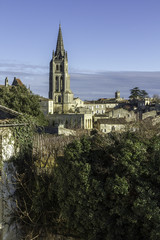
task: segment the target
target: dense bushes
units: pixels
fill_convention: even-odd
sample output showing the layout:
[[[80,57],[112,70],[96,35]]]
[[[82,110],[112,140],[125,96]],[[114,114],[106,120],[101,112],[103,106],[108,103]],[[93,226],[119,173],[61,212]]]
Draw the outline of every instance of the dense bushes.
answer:
[[[160,239],[160,148],[160,136],[149,139],[143,139],[134,133],[122,133],[103,137],[98,135],[90,137],[84,137],[69,144],[65,151],[64,156],[58,157],[52,170],[49,174],[42,172],[37,175],[37,168],[35,163],[38,158],[34,157],[27,152],[12,162],[16,168],[19,178],[17,178],[17,186],[14,197],[17,199],[18,208],[14,213],[19,223],[27,233],[32,232],[32,236],[42,232],[58,233],[64,235],[87,240],[140,240],[144,239],[149,240],[156,240]]]
[[[24,86],[14,86],[2,88],[0,88],[0,105],[2,105],[12,109],[21,113],[23,113],[31,116],[36,118],[37,119],[37,123],[41,124],[45,123],[45,119],[43,114],[40,109],[39,98],[39,97],[35,95],[30,91],[23,85]]]

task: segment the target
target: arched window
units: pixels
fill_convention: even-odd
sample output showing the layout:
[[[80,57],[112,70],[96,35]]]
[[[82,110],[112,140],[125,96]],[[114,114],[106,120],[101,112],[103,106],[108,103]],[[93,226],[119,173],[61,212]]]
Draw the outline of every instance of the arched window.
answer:
[[[61,91],[65,90],[64,89],[64,87],[63,76],[61,76]]]
[[[61,64],[60,66],[60,71],[62,71],[63,70],[63,66]]]
[[[57,63],[56,68],[57,72],[59,69],[59,65]]]
[[[115,131],[115,126],[112,126],[112,131]]]
[[[58,96],[58,103],[61,103],[61,96]]]
[[[58,93],[59,89],[59,79],[57,75],[56,77],[56,90]]]

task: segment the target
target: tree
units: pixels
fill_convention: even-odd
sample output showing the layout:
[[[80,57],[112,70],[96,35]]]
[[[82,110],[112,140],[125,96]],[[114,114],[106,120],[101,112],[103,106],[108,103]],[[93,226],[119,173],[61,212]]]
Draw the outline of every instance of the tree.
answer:
[[[143,239],[150,240],[156,240],[160,239],[160,193],[159,189],[160,183],[160,171],[159,167],[160,163],[160,136],[155,136],[151,138],[143,138],[140,134],[127,132],[120,134],[113,134],[105,136],[101,136],[97,134],[90,136],[85,136],[70,143],[66,148],[64,153],[56,157],[55,162],[48,174],[45,172],[37,172],[36,164],[38,155],[34,156],[27,151],[12,162],[14,166],[13,171],[14,179],[17,179],[16,186],[16,191],[14,196],[17,200],[18,211],[17,215],[19,226],[31,233],[33,239],[36,235],[41,237],[41,232],[58,233],[67,237],[72,236],[76,239],[86,240],[90,239],[95,240],[139,240]]]
[[[154,94],[153,96],[153,100],[152,101],[156,103],[160,103],[160,96],[158,94]]]
[[[24,86],[14,86],[10,87],[0,88],[0,104],[7,107],[12,109],[21,113],[24,113],[34,117],[37,118],[38,122],[42,124],[43,123],[45,122],[45,119],[43,114],[40,109],[39,98],[30,91],[23,85]]]
[[[137,87],[134,88],[130,90],[130,94],[129,98],[132,99],[143,99],[147,97],[148,97],[148,93],[144,90],[141,90]]]
[[[138,240],[143,239],[151,240],[160,238],[160,205],[159,203],[160,191],[158,190],[159,184],[157,168],[159,159],[160,148],[157,145],[160,139],[160,136],[151,141],[143,140],[134,134],[128,133],[123,134],[111,136],[110,138],[106,137],[95,136],[90,139],[84,138],[69,145],[66,150],[64,160],[59,162],[57,178],[58,184],[58,191],[57,196],[61,212],[61,217],[65,219],[69,230],[73,232],[82,239],[91,239],[99,240],[103,239],[110,240],[116,240],[123,239],[130,240],[134,239]],[[152,147],[149,146],[152,142]]]

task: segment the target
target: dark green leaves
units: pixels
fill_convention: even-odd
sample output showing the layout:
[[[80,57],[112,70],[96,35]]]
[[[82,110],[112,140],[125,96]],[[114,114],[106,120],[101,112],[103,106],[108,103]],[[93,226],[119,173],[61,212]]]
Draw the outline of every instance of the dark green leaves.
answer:
[[[130,94],[129,98],[132,99],[143,99],[147,97],[148,97],[148,93],[144,90],[141,90],[137,87],[134,88],[130,90]]]

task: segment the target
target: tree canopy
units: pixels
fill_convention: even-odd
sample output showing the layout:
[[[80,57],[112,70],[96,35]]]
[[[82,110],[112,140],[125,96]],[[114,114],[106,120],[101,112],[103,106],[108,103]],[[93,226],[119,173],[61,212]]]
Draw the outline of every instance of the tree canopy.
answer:
[[[153,240],[160,238],[160,208],[159,199],[160,195],[159,186],[159,167],[158,169],[160,158],[159,137],[151,140],[150,143],[139,138],[134,134],[127,133],[120,136],[116,136],[109,139],[98,136],[91,139],[84,138],[69,145],[65,153],[64,161],[59,163],[59,167],[58,181],[59,185],[58,196],[58,201],[60,205],[61,213],[66,219],[69,228],[77,232],[77,235],[84,239],[96,239],[116,240],[123,239],[130,240],[134,239],[138,240],[143,239]]]
[[[154,94],[152,100],[152,101],[156,103],[160,103],[160,96],[158,94]]]
[[[40,121],[38,122],[43,122],[44,120],[44,116],[40,109],[39,98],[30,91],[23,85],[24,86],[16,86],[6,87],[0,88],[0,105],[2,105],[12,109],[19,112],[24,113],[37,118]]]
[[[139,240],[143,239],[150,240],[156,240],[160,239],[160,177],[159,179],[160,172],[160,136],[149,138],[143,138],[136,133],[114,134],[106,136],[95,135],[91,137],[86,136],[69,144],[66,148],[64,155],[55,159],[55,164],[49,174],[43,173],[36,175],[36,170],[33,156],[25,155],[18,160],[14,161],[14,165],[17,169],[18,177],[22,180],[17,182],[16,198],[19,199],[18,205],[20,210],[19,224],[29,227],[36,232],[36,227],[38,232],[46,226],[47,230],[67,236],[72,236],[76,239],[86,240],[90,239],[95,240]],[[25,214],[27,209],[29,215]],[[24,211],[24,216],[21,215]]]
[[[130,90],[130,94],[129,98],[132,99],[143,99],[147,97],[148,97],[148,93],[144,90],[141,90],[137,87],[134,88]]]

